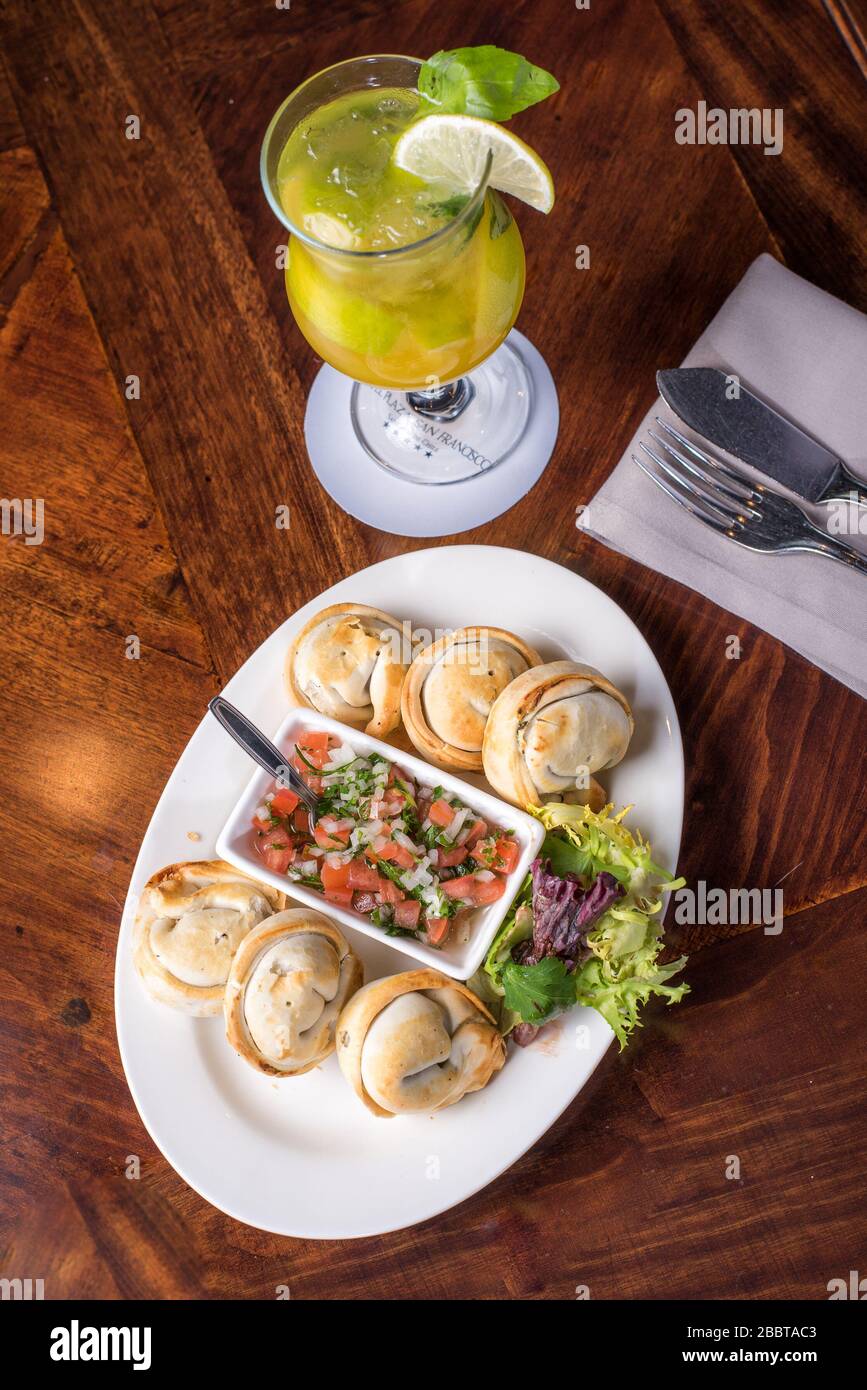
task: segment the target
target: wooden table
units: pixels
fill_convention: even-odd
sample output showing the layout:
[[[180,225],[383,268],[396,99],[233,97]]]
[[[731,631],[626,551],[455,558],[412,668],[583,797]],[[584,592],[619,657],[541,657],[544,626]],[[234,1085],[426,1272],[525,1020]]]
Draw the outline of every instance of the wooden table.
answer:
[[[286,1282],[295,1296],[570,1298],[580,1283],[602,1298],[826,1297],[827,1280],[864,1267],[865,1007],[864,702],[755,628],[575,531],[575,510],[601,484],[652,398],[655,367],[678,362],[755,256],[767,249],[813,281],[867,311],[865,59],[846,32],[842,0],[594,0],[588,12],[559,0],[520,5],[446,0],[295,0],[284,9],[267,0],[1,0],[6,75],[0,73],[2,495],[45,498],[44,544],[0,537],[4,645],[0,673],[0,824],[2,832],[2,1275],[46,1278],[46,1297],[270,1298]],[[241,1226],[205,1204],[169,1168],[144,1131],[124,1082],[113,1029],[112,976],[118,918],[138,846],[163,783],[210,697],[276,624],[338,577],[421,544],[360,526],[329,502],[307,467],[302,430],[305,396],[318,364],[291,321],[274,257],[279,231],[257,185],[258,141],[272,109],[308,73],[355,52],[420,52],[482,41],[513,47],[558,74],[562,92],[521,119],[521,133],[550,159],[559,196],[551,219],[521,215],[530,275],[520,323],[553,367],[562,402],[561,434],[550,468],[527,500],[463,540],[535,550],[586,576],[623,606],[653,645],[674,693],[684,730],[689,785],[681,872],[720,887],[785,885],[786,927],[778,937],[732,928],[691,931],[690,1001],[654,1018],[622,1058],[612,1051],[593,1083],[529,1155],[483,1193],[440,1219],[390,1237],[335,1244],[281,1240]],[[711,105],[785,108],[785,151],[676,145],[673,112],[702,98]],[[292,502],[292,533],[273,527],[274,505]],[[849,15],[867,32],[867,0],[848,0]],[[591,246],[592,270],[574,269],[576,244]],[[141,1181],[124,1177],[130,1154],[141,1156]],[[742,659],[726,659],[727,635],[740,636]],[[127,116],[140,117],[141,140],[126,139]],[[740,1181],[725,1179],[730,1154],[741,1158]],[[140,638],[140,660],[126,659],[130,635]]]

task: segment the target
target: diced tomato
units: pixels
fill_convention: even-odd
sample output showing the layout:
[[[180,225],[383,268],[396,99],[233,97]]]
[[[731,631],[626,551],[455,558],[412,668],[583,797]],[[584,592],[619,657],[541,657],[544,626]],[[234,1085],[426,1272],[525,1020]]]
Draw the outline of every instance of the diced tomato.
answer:
[[[496,853],[491,868],[498,873],[507,874],[511,873],[517,865],[520,853],[518,844],[512,839],[508,837],[502,837],[496,841]]]
[[[299,804],[299,798],[290,788],[281,788],[276,792],[271,801],[271,809],[273,814],[283,816],[289,816]]]
[[[443,892],[450,898],[472,900],[472,893],[475,883],[473,875],[465,875],[442,882],[441,887]]]
[[[436,865],[437,869],[460,866],[465,860],[468,852],[465,846],[458,846],[450,850],[440,849],[437,852],[437,858]]]
[[[431,944],[436,945],[441,945],[445,940],[448,935],[450,923],[449,917],[428,917],[426,924],[426,930],[428,938]]]
[[[252,825],[255,830],[264,832],[265,833],[272,833],[274,829],[270,822],[263,820],[257,816],[254,816],[252,820]]]
[[[374,866],[370,865],[362,858],[356,858],[349,863],[348,882],[352,888],[364,891],[375,891],[379,889],[382,879]]]
[[[473,824],[467,837],[464,843],[467,849],[473,848],[477,841],[487,835],[488,828],[485,820],[477,819]]]
[[[265,866],[279,874],[285,873],[288,866],[295,859],[295,850],[293,846],[277,849],[268,845],[267,840],[263,839],[260,843],[265,847],[260,850]]]
[[[372,892],[366,892],[353,892],[352,905],[355,910],[365,915],[367,915],[374,911],[379,905],[376,895]]]
[[[297,743],[297,749],[293,750],[289,761],[309,787],[318,794],[323,790],[322,778],[312,769],[320,769],[329,759],[329,737],[324,733],[311,732],[300,736]]]
[[[292,755],[290,762],[304,782],[312,791],[318,795],[323,791],[323,779],[309,768],[297,753]]]
[[[329,760],[330,742],[329,736],[326,732],[308,731],[299,737],[296,741],[298,749],[310,763],[320,770]]]
[[[439,798],[431,804],[428,813],[428,818],[434,823],[444,828],[448,826],[455,816],[455,812],[448,802],[441,798]]]
[[[465,875],[461,877],[446,881],[441,884],[442,890],[448,897],[463,900],[477,906],[491,903],[500,898],[505,890],[505,880],[501,877],[490,880],[480,880],[473,875]]]
[[[398,903],[395,907],[395,923],[399,926],[406,929],[416,929],[421,909],[421,904],[418,900],[408,899]]]
[[[382,879],[377,890],[382,904],[397,904],[404,901],[405,896],[397,884],[388,879]]]
[[[477,905],[486,905],[496,901],[504,894],[506,885],[504,877],[500,876],[488,881],[480,881],[476,879],[474,885],[474,891],[472,901]]]
[[[334,889],[343,889],[356,886],[350,884],[350,873],[351,863],[332,865],[325,861],[321,867],[321,880],[326,891]]]
[[[295,829],[302,834],[309,833],[309,814],[307,810],[303,805],[299,805],[295,810],[293,814],[293,824]]]
[[[340,829],[329,831],[324,828],[321,822],[317,822],[314,831],[315,843],[326,850],[343,849],[348,842],[350,834],[349,829]]]
[[[412,868],[415,863],[412,853],[404,846],[395,841],[390,841],[378,854],[379,859],[394,863],[399,867],[407,869]]]
[[[349,887],[345,888],[337,888],[325,889],[324,894],[326,900],[342,906],[348,907],[352,906],[353,892]]]

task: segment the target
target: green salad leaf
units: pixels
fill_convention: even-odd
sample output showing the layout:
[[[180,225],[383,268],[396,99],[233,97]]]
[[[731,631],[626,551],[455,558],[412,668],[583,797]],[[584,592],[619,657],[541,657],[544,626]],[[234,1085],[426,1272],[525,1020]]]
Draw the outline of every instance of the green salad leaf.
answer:
[[[421,66],[417,89],[441,113],[459,113],[501,122],[559,90],[559,84],[550,73],[530,63],[521,56],[493,45],[483,45],[438,52]]]
[[[562,960],[555,957],[548,957],[534,965],[526,966],[509,961],[504,966],[501,977],[505,1006],[527,1023],[539,1023],[571,1007],[576,1002],[574,978],[568,973]]]
[[[489,951],[483,969],[488,991],[501,999],[501,1025],[507,1030],[520,1021],[537,1024],[549,1020],[576,1003],[596,1008],[614,1030],[622,1049],[640,1022],[640,1009],[654,994],[673,1004],[683,998],[689,986],[667,982],[686,965],[686,957],[661,965],[658,960],[663,945],[662,914],[664,895],[684,884],[654,862],[648,842],[622,824],[631,807],[614,814],[612,805],[597,813],[584,806],[557,802],[528,809],[543,823],[547,832],[540,854],[558,876],[576,872],[588,887],[601,871],[612,874],[625,890],[590,929],[586,942],[591,955],[571,974],[557,956],[548,956],[532,965],[520,965],[511,958],[514,945],[533,936],[532,881],[528,875]]]

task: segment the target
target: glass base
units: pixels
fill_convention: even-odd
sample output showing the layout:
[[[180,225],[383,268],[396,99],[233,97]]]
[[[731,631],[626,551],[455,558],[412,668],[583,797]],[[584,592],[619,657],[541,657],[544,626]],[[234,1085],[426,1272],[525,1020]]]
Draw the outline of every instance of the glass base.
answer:
[[[369,456],[386,471],[413,483],[434,486],[463,482],[490,471],[509,457],[525,435],[533,403],[533,382],[528,366],[512,340],[507,341],[479,367],[449,387],[436,391],[407,393],[355,382],[351,397],[351,420],[357,437]]]
[[[331,498],[351,516],[390,535],[417,537],[441,537],[480,527],[517,504],[541,477],[557,439],[559,416],[556,386],[539,351],[517,330],[512,330],[507,341],[530,375],[532,408],[521,440],[499,464],[473,473],[463,486],[426,486],[427,477],[415,482],[380,464],[361,442],[352,406],[363,390],[378,398],[373,388],[357,388],[350,379],[324,363],[313,383],[305,417],[305,438],[314,475]],[[441,439],[438,459],[451,456]],[[396,404],[402,404],[402,392],[393,392]],[[436,403],[439,409],[448,404],[441,396]],[[470,375],[474,383],[480,374],[477,370]]]

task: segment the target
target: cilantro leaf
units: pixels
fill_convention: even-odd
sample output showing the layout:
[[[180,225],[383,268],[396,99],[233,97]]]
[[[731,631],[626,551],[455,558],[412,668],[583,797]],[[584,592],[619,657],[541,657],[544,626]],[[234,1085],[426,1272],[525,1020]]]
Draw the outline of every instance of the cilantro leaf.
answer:
[[[506,1007],[514,1011],[524,1022],[537,1024],[552,1016],[569,1008],[576,1002],[574,977],[568,973],[562,960],[552,956],[528,967],[511,961],[504,966],[501,977]]]

